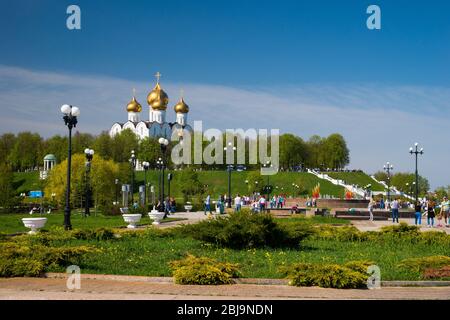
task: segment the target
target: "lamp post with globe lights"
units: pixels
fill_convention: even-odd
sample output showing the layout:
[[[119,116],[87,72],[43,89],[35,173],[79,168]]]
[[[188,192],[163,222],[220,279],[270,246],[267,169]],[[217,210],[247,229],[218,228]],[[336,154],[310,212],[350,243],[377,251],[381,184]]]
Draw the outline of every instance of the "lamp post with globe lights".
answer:
[[[166,158],[166,153],[169,142],[166,138],[161,137],[158,141],[160,145],[162,156],[163,157],[158,159],[157,164],[159,166],[161,174],[160,175],[160,204],[161,204],[160,208],[161,212],[165,212],[164,197],[165,190],[164,183],[164,174],[165,167],[167,163]]]
[[[90,190],[91,192],[90,183],[90,176],[91,162],[93,158],[94,154],[94,150],[87,148],[84,151],[86,157],[86,161],[85,165],[86,169],[85,180],[85,211],[84,215],[85,217],[90,216]]]
[[[144,205],[148,204],[147,203],[147,171],[148,171],[150,167],[150,163],[146,161],[145,160],[142,164],[144,171]]]
[[[228,178],[228,199],[226,199],[228,208],[231,208],[232,197],[231,196],[231,173],[233,169],[233,165],[232,164],[228,164],[227,166]],[[236,151],[236,147],[231,144],[233,143],[229,142],[228,143],[226,147],[224,147],[224,151],[228,153],[228,152],[232,152],[233,154],[233,163],[234,161],[234,151]]]
[[[130,189],[131,195],[131,199],[132,207],[134,204],[134,180],[135,170],[137,162],[137,160],[134,149],[131,152],[131,156],[129,160],[131,168],[131,185]]]
[[[418,154],[423,155],[424,152],[422,147],[419,149],[417,141],[414,145],[414,149],[413,147],[410,147],[409,152],[411,155],[415,155],[415,201],[418,201],[418,158]]]
[[[70,191],[71,169],[71,164],[72,142],[72,130],[78,122],[77,118],[80,114],[80,109],[77,107],[65,104],[61,108],[61,112],[64,114],[63,118],[65,125],[69,128],[68,151],[67,178],[67,184],[64,215],[64,226],[65,230],[71,230],[72,228],[70,217],[71,213],[70,202]]]
[[[389,163],[389,160],[383,167],[384,171],[386,171],[387,175],[387,183],[388,187],[387,194],[388,201],[390,202],[390,186],[391,172],[393,169],[393,165]]]

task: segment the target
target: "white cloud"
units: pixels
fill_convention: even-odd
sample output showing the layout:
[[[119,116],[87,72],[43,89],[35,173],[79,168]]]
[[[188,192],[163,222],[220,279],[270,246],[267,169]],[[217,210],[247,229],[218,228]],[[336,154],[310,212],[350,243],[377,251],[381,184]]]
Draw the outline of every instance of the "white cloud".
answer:
[[[206,84],[172,83],[163,79],[162,84],[169,95],[171,107],[178,100],[180,88],[185,90],[185,99],[190,106],[189,122],[202,119],[204,129],[211,128],[277,128],[284,132],[292,132],[306,139],[313,134],[326,135],[335,132],[343,134],[351,151],[351,167],[373,172],[380,169],[387,160],[393,163],[396,171],[413,171],[413,160],[407,149],[417,140],[425,149],[425,154],[421,157],[419,171],[429,178],[433,187],[450,183],[450,151],[448,147],[450,108],[450,88],[439,87],[364,85],[348,85],[312,84],[293,87],[248,88],[244,89]],[[14,67],[0,66],[0,133],[11,131],[16,132],[27,130],[36,131],[45,136],[66,133],[59,110],[60,104],[69,103],[81,108],[78,130],[85,132],[98,133],[109,128],[114,121],[126,121],[125,107],[131,96],[133,87],[137,88],[137,97],[144,108],[141,118],[148,119],[146,96],[155,84],[153,78],[144,83],[109,77],[77,75],[28,70]],[[172,122],[176,116],[171,108],[167,112],[167,119]]]

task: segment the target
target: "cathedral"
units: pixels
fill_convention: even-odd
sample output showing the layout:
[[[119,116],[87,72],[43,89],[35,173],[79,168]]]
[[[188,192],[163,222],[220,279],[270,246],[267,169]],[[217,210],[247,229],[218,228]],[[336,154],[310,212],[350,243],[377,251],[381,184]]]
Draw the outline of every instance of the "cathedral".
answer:
[[[156,75],[157,81],[156,85],[147,97],[147,102],[149,106],[149,116],[148,121],[140,119],[140,114],[143,108],[136,99],[135,94],[126,107],[128,115],[128,121],[124,123],[115,122],[110,130],[110,136],[112,137],[124,130],[129,129],[137,135],[141,139],[148,137],[152,137],[156,138],[161,137],[171,140],[172,133],[176,131],[178,136],[182,136],[185,131],[192,133],[192,128],[187,123],[187,119],[189,108],[182,96],[174,107],[176,117],[175,122],[166,122],[166,111],[169,101],[168,96],[161,86],[159,80],[161,75],[158,71]]]

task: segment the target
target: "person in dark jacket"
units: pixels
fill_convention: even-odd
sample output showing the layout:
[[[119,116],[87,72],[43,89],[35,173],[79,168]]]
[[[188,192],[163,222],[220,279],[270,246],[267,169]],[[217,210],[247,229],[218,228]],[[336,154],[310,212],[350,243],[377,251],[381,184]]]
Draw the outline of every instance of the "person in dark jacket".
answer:
[[[421,220],[422,212],[421,214],[422,207],[419,201],[416,201],[415,204],[415,225],[421,225]]]
[[[435,209],[435,205],[433,201],[431,199],[428,203],[427,208],[427,223],[428,227],[434,227]]]

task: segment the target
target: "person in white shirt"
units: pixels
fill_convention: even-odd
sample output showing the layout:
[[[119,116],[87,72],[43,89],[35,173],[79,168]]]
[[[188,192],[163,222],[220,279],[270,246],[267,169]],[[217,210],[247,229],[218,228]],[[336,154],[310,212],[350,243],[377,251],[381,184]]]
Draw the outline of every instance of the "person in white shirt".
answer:
[[[262,213],[265,209],[266,200],[264,196],[261,196],[259,200],[260,213],[261,211]]]
[[[234,200],[235,206],[235,211],[238,212],[241,210],[242,200],[242,199],[238,193]]]
[[[397,222],[397,223],[399,222],[398,218],[399,212],[399,203],[397,199],[394,199],[390,204],[392,211],[392,213],[393,223]]]

